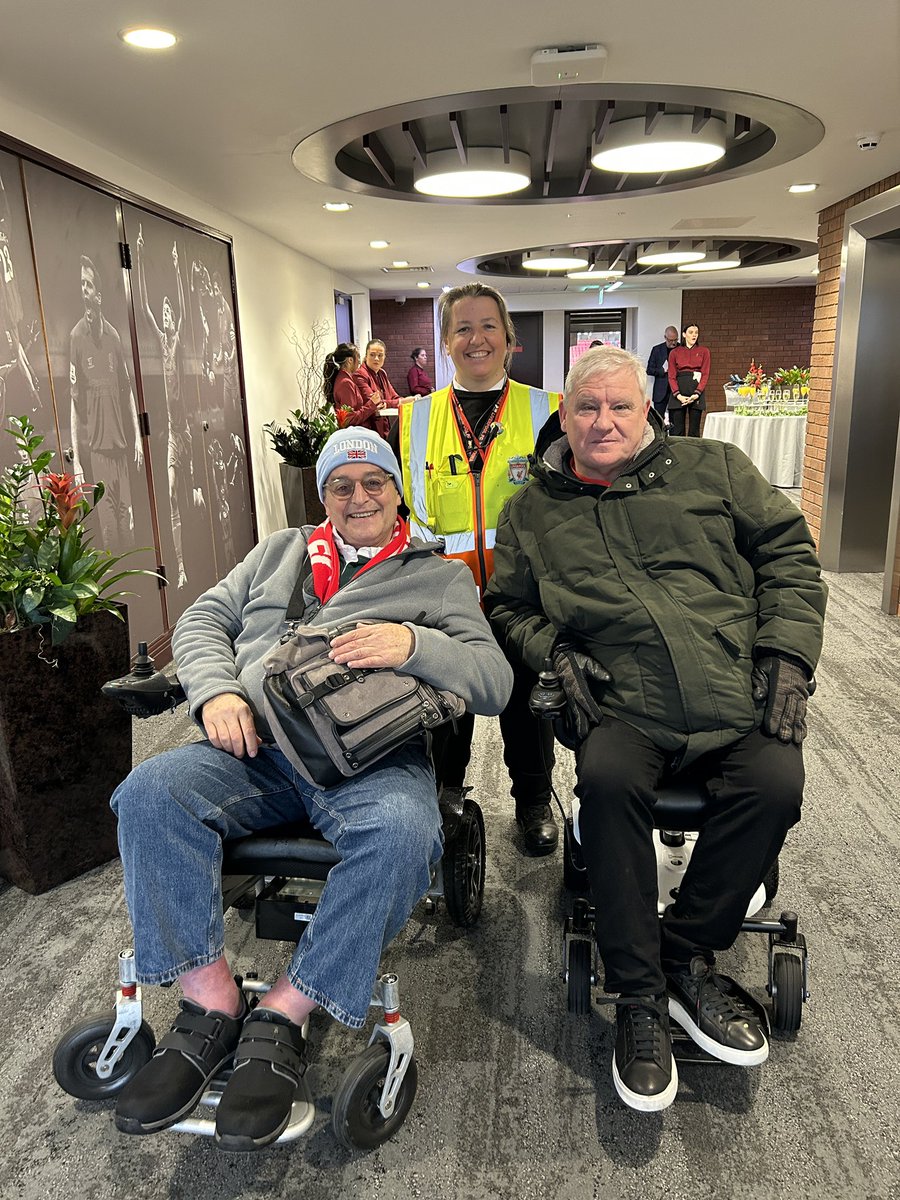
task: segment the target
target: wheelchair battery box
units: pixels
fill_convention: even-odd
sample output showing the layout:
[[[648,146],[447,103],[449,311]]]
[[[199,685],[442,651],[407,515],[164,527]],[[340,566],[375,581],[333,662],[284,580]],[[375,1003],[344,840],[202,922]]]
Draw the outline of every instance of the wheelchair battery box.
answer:
[[[259,897],[256,906],[256,936],[262,940],[276,940],[296,942],[301,938],[306,925],[312,918],[324,885],[321,881],[305,880],[301,882],[294,881],[284,886],[272,895]]]

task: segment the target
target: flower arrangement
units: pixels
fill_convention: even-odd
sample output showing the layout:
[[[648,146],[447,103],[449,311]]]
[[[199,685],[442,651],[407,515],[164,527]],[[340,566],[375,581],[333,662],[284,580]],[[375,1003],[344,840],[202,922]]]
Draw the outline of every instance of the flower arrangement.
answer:
[[[743,380],[743,383],[756,390],[761,388],[766,377],[762,363],[756,365],[755,360],[751,359],[751,364]]]
[[[802,368],[794,366],[790,368],[780,368],[774,375],[771,382],[773,386],[809,388],[810,368]]]
[[[48,472],[54,453],[40,450],[45,437],[36,433],[29,418],[9,417],[9,431],[16,443],[20,460],[0,474],[0,633],[15,631],[31,626],[50,626],[52,646],[61,645],[82,615],[106,610],[123,620],[118,601],[129,592],[108,590],[128,576],[155,573],[138,569],[115,571],[116,566],[125,556],[94,548],[85,523],[104,494],[104,484],[78,484],[72,475]]]

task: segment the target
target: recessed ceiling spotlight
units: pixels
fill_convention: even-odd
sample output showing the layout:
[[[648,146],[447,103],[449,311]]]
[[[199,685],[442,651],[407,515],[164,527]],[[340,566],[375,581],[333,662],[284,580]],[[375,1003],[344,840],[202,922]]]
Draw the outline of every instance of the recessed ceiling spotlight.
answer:
[[[523,253],[522,266],[529,270],[554,271],[571,271],[587,267],[589,259],[583,251],[574,251],[570,249],[552,249],[538,250]]]
[[[636,262],[641,265],[669,265],[674,266],[701,261],[706,257],[704,250],[695,250],[680,244],[671,250],[667,242],[654,242],[647,246],[637,257]]]
[[[327,202],[322,205],[322,208],[329,212],[340,213],[348,211],[353,207],[349,202]]]
[[[696,262],[679,264],[677,268],[679,272],[698,272],[722,270],[741,267],[741,259],[737,253],[725,256],[711,251],[704,260]]]
[[[152,28],[139,27],[120,30],[119,37],[127,44],[136,48],[150,50],[162,50],[170,48],[176,44],[179,39],[175,34],[165,30]]]
[[[397,269],[401,269],[409,267],[409,262],[406,260],[394,260],[392,263],[392,267]]]
[[[450,291],[452,286],[448,285],[443,285],[441,289],[442,293],[446,293]]]
[[[598,169],[625,174],[632,173],[655,173],[693,169],[711,164],[724,156],[726,144],[726,123],[718,118],[710,118],[696,134],[692,132],[693,119],[691,115],[662,114],[656,122],[650,134],[646,134],[646,123],[643,117],[613,122],[600,143],[593,148],[591,163]]]
[[[369,242],[370,248],[378,250],[388,248],[391,242],[384,240],[373,240]]]
[[[463,163],[456,149],[430,152],[427,157],[427,166],[416,171],[414,181],[415,190],[423,194],[453,198],[473,198],[505,195],[520,191],[529,186],[531,181],[530,160],[527,154],[514,150],[509,150],[507,163],[502,148],[471,148],[467,149],[467,161]]]
[[[421,280],[417,282],[417,287],[421,289],[427,289],[432,285],[427,281]]]
[[[819,185],[815,183],[797,183],[789,186],[787,190],[791,193],[797,194],[815,191]]]
[[[585,280],[598,280],[609,279],[625,275],[625,268],[622,264],[612,267],[602,267],[596,265],[585,270],[578,270],[567,273],[567,278],[578,281]]]

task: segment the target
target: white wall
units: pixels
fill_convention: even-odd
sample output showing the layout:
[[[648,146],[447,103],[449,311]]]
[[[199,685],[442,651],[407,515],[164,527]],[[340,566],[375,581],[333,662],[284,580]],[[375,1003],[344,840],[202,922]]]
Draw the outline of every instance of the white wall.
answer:
[[[353,295],[356,331],[371,328],[368,292],[362,285],[300,254],[207,203],[69,131],[0,98],[0,129],[6,134],[199,223],[215,228],[233,239],[236,283],[246,390],[246,402],[259,532],[261,537],[285,525],[277,456],[269,447],[261,426],[271,419],[281,419],[297,404],[295,355],[287,336],[292,325],[302,334],[316,318],[324,319],[334,331],[334,289]]]
[[[681,315],[682,289],[650,289],[640,290],[624,287],[604,294],[601,307],[605,309],[626,309],[627,348],[633,350],[646,362],[653,345],[663,340],[666,325],[679,326]],[[543,343],[544,373],[543,385],[548,390],[562,390],[565,358],[565,311],[588,311],[598,308],[596,292],[562,292],[506,296],[514,322],[516,311],[544,311]]]

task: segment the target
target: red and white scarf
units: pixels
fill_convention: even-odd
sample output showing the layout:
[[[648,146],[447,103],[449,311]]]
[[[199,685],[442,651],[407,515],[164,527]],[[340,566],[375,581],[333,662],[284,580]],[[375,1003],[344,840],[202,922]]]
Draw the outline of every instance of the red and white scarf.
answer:
[[[308,541],[307,546],[312,572],[313,587],[317,598],[324,605],[339,589],[342,559],[334,538],[334,531],[330,518],[325,521],[313,531]],[[409,525],[402,517],[397,516],[391,540],[369,560],[359,560],[361,564],[353,577],[407,548],[410,542]]]

